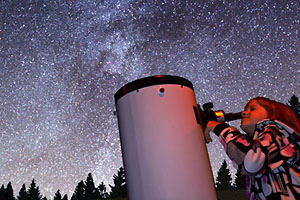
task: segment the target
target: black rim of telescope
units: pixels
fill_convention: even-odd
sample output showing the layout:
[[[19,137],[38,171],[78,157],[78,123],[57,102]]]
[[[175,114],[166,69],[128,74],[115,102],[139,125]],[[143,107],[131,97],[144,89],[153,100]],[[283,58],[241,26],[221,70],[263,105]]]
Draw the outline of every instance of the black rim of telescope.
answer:
[[[168,84],[173,84],[182,85],[190,88],[193,90],[194,90],[193,85],[190,81],[184,78],[178,76],[164,75],[160,75],[156,76],[152,76],[139,79],[129,83],[119,89],[114,96],[116,104],[118,100],[125,95],[133,91],[146,87],[155,85]]]

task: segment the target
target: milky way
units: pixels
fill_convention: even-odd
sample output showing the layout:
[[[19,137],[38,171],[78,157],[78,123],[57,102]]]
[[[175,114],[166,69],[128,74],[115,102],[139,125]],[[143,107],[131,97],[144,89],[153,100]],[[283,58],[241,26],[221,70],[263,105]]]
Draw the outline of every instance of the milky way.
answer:
[[[144,0],[121,1],[99,0],[71,0],[67,1],[53,0],[37,1],[0,1],[0,94],[0,184],[6,184],[11,181],[16,195],[24,182],[28,187],[33,177],[44,195],[50,197],[59,189],[70,197],[78,182],[85,179],[91,171],[97,186],[102,180],[106,185],[111,184],[113,175],[122,164],[118,127],[115,114],[114,93],[121,87],[129,82],[146,76],[166,74],[184,77],[193,83],[198,103],[214,102],[215,108],[231,112],[241,111],[248,100],[256,96],[265,96],[286,103],[294,93],[299,97],[300,87],[300,4],[298,0],[290,1],[276,0],[232,1],[228,0],[187,1],[182,2],[175,0],[164,1]],[[214,136],[214,142],[208,145],[213,171],[215,175],[225,157],[222,147]],[[236,172],[230,163],[231,173]]]

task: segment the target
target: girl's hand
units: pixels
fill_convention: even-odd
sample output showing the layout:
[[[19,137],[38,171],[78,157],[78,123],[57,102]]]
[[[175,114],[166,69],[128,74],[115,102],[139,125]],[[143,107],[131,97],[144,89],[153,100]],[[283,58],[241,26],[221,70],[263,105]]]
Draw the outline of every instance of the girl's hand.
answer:
[[[215,121],[208,121],[207,125],[204,132],[205,140],[206,143],[208,143],[212,142],[212,140],[210,136],[210,132],[213,132],[214,128],[218,125],[222,123]]]

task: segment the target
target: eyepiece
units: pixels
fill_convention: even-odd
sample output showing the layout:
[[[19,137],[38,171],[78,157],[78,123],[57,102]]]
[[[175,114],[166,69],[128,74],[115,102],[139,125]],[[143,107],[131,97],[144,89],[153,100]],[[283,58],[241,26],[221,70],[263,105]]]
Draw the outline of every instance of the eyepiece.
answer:
[[[237,112],[239,113],[229,113],[225,114],[225,121],[231,121],[238,120],[242,118],[242,112]]]

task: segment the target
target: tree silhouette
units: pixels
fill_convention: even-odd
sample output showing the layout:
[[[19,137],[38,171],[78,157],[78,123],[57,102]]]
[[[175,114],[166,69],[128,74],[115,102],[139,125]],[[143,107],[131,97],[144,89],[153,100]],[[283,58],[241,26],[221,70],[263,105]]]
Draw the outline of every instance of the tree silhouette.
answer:
[[[91,173],[89,173],[85,182],[81,181],[80,181],[76,187],[74,192],[71,198],[71,200],[97,200],[104,199],[108,197],[108,193],[106,192],[106,188],[103,182],[102,182],[97,189],[95,186],[94,181]]]
[[[55,194],[54,198],[52,199],[55,200],[62,200],[62,196],[60,192],[60,190],[58,190]]]
[[[28,193],[30,200],[40,200],[42,199],[42,195],[40,193],[39,187],[37,187],[35,182],[34,179],[33,179],[28,191]]]
[[[300,103],[298,97],[297,97],[294,95],[293,95],[290,100],[289,100],[287,105],[291,107],[296,114],[300,122]]]
[[[111,188],[111,192],[109,196],[111,198],[123,197],[127,197],[126,181],[125,178],[125,172],[123,167],[120,167],[117,173],[117,175],[114,175],[113,178],[114,186],[109,185]]]
[[[18,200],[29,200],[29,196],[26,190],[26,188],[25,184],[23,184],[21,190],[20,188],[19,195],[17,197]]]
[[[246,176],[241,174],[241,171],[239,170],[237,170],[236,175],[235,184],[234,182],[234,187],[237,189],[242,189],[246,188]]]
[[[11,182],[9,182],[6,187],[5,198],[5,200],[15,200],[14,193],[13,189],[11,185]]]
[[[100,199],[98,200],[103,199],[100,193],[99,188],[95,188],[94,197],[96,200],[97,200]]]
[[[232,181],[230,172],[228,168],[227,169],[227,164],[225,160],[224,160],[222,165],[218,172],[216,173],[218,174],[217,176],[216,183],[217,181],[216,185],[218,190],[223,190],[232,189],[231,183]]]
[[[0,200],[5,199],[6,191],[6,190],[3,184],[2,185],[0,189]]]
[[[15,200],[13,193],[13,189],[11,183],[12,182],[9,182],[6,188],[6,193],[5,194],[6,200]]]
[[[68,200],[68,198],[67,194],[65,194],[62,200]]]
[[[85,186],[83,181],[80,181],[76,187],[74,192],[71,198],[71,200],[84,200],[84,192],[85,192],[84,190]]]
[[[93,174],[89,173],[85,182],[84,191],[85,189],[84,195],[84,199],[87,200],[95,200],[96,198],[96,190],[92,175]]]
[[[108,192],[106,191],[106,187],[104,183],[105,182],[100,182],[102,183],[98,186],[98,190],[100,194],[101,199],[104,199],[108,197]]]

